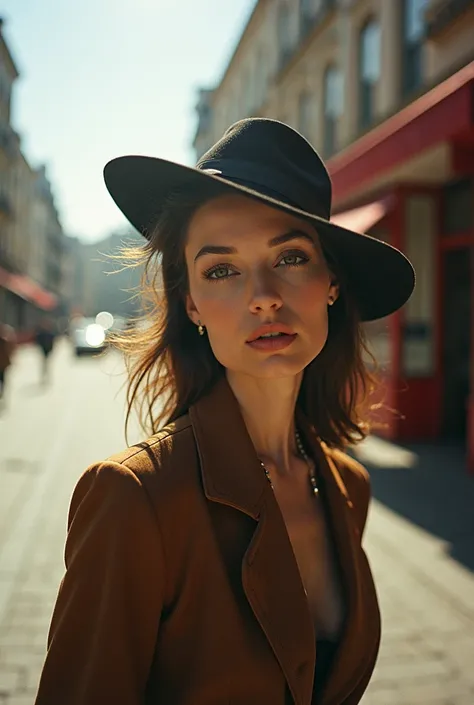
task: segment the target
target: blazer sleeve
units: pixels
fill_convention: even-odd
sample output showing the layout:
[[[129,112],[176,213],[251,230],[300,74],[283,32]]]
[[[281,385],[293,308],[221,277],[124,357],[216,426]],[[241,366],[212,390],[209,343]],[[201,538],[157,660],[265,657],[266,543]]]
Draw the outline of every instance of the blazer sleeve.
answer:
[[[77,484],[71,502],[65,553],[66,571],[60,586],[48,637],[48,648],[35,705],[102,705],[107,702],[116,705],[138,705],[144,703],[146,686],[155,648],[163,603],[164,585],[164,560],[158,525],[148,496],[136,475],[122,464],[107,461],[86,471]]]

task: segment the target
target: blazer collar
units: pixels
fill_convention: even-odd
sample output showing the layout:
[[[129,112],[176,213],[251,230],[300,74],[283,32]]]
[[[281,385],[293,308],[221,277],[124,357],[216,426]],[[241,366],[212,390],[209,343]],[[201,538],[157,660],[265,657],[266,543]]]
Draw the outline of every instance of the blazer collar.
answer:
[[[208,395],[201,398],[189,411],[199,454],[205,494],[210,500],[230,505],[256,519],[259,515],[267,482],[246,427],[236,399],[225,377],[217,382]]]

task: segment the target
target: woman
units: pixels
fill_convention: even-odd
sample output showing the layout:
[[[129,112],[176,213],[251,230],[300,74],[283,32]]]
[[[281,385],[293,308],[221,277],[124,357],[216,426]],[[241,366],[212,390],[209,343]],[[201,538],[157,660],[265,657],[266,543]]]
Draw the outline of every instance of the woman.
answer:
[[[37,704],[283,705],[287,703],[356,705],[367,687],[378,654],[380,620],[373,580],[361,543],[369,501],[368,473],[340,449],[366,433],[357,405],[369,379],[362,362],[362,337],[359,322],[388,315],[406,302],[414,286],[413,269],[405,257],[391,246],[330,224],[331,184],[323,162],[305,139],[289,127],[274,120],[254,118],[235,123],[194,169],[148,157],[123,157],[109,163],[104,171],[108,189],[128,220],[147,237],[148,282],[155,301],[153,326],[133,332],[130,402],[140,401],[156,434],[148,440],[86,470],[72,497],[66,552],[66,570],[54,612]],[[161,271],[163,294],[158,297],[155,273]]]

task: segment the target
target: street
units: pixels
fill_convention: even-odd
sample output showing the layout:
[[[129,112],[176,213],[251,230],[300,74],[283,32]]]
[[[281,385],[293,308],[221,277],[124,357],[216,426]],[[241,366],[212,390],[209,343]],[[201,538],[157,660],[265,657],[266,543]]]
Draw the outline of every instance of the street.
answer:
[[[0,416],[0,705],[32,705],[44,654],[49,621],[63,571],[63,554],[67,513],[71,492],[80,474],[91,463],[126,447],[123,427],[125,399],[123,363],[120,354],[111,351],[101,359],[75,358],[67,341],[60,341],[51,358],[51,375],[49,385],[40,384],[41,360],[38,351],[26,346],[17,352],[14,367],[8,380],[6,405]],[[372,438],[357,452],[370,469],[375,498],[370,509],[365,545],[378,587],[383,619],[382,648],[373,678],[362,705],[472,705],[474,701],[474,488],[474,479],[467,477],[456,449],[434,449],[424,445],[404,450]],[[140,439],[138,430],[132,427],[129,440],[130,444]]]

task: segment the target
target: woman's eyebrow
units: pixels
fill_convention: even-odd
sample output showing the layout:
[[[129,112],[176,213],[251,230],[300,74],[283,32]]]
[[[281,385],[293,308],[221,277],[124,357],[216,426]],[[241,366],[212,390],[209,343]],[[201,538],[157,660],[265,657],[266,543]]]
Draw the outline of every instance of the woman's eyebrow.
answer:
[[[268,247],[275,247],[295,239],[305,239],[314,246],[315,244],[314,238],[312,238],[310,234],[302,230],[292,229],[292,230],[272,238],[268,242]],[[201,257],[207,254],[216,254],[220,255],[237,254],[237,248],[229,246],[205,245],[199,250],[194,259],[194,263]]]
[[[194,263],[195,262],[204,255],[209,254],[223,254],[221,255],[230,254],[236,254],[238,250],[234,247],[225,246],[205,245],[199,250],[194,259]]]
[[[305,239],[313,245],[315,245],[315,241],[313,237],[308,233],[303,230],[293,229],[288,232],[277,236],[271,239],[268,243],[269,247],[274,247],[285,243],[294,239]]]

